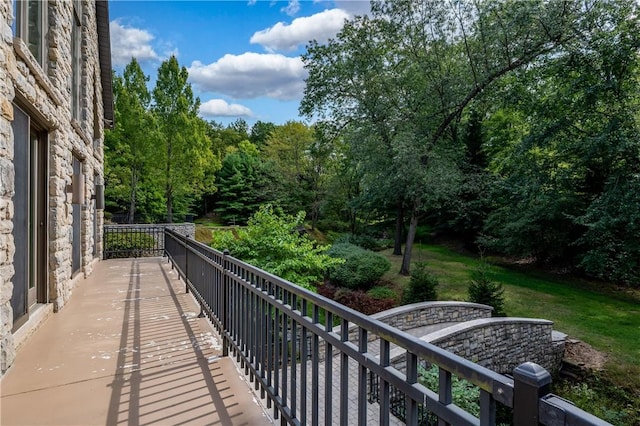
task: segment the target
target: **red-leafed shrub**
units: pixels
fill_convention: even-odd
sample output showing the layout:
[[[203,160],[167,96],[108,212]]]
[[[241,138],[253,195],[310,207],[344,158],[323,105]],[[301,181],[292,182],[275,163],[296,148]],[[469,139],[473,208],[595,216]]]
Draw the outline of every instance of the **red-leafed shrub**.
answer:
[[[362,291],[354,291],[343,288],[339,288],[331,285],[326,284],[324,285],[318,286],[318,293],[335,301],[360,312],[369,315],[395,307],[397,305],[396,301],[390,298],[388,299],[377,299],[373,298]]]

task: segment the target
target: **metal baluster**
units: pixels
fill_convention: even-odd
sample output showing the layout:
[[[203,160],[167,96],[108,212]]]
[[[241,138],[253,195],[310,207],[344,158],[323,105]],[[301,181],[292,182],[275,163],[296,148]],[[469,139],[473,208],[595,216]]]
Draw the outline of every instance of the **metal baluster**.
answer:
[[[301,340],[302,349],[301,354],[301,369],[300,373],[301,381],[300,409],[301,415],[301,426],[306,426],[307,422],[307,375],[308,353],[308,334],[307,327],[303,325],[302,329]],[[306,299],[301,300],[301,311],[303,318],[308,316],[308,303]]]
[[[450,372],[440,367],[439,370],[439,389],[438,393],[439,397],[439,402],[442,404],[447,405],[452,403],[452,376]],[[448,426],[450,424],[441,419],[438,419],[438,426]]]
[[[348,366],[349,356],[342,351],[340,356],[341,360],[341,365],[340,372],[341,376],[340,381],[340,422],[341,426],[347,426],[349,422],[348,411],[348,404],[349,398],[348,389],[349,377]],[[349,321],[343,318],[341,321],[341,342],[348,342],[348,333]]]
[[[319,390],[319,336],[313,331],[312,341],[313,339],[312,348],[312,409],[311,420],[313,426],[317,426],[319,423],[319,406],[318,408]],[[314,324],[319,324],[319,307],[314,304],[313,307],[313,315],[312,320]]]
[[[406,358],[406,380],[409,385],[417,383],[417,368],[418,360],[417,355],[407,351]],[[406,425],[418,425],[418,411],[417,402],[406,395],[405,399],[406,403]]]
[[[291,414],[292,418],[296,418],[297,400],[297,365],[299,357],[297,334],[298,327],[296,322],[292,317],[291,321],[292,325],[292,331],[291,335],[292,337],[291,346],[292,350],[291,363]],[[291,301],[293,311],[297,310],[298,302],[297,294],[293,294]]]
[[[378,381],[379,391],[380,417],[380,426],[389,426],[390,399],[389,384],[383,377]],[[380,338],[380,363],[382,367],[386,367],[390,365],[390,343],[386,339]]]
[[[367,422],[367,368],[361,364],[359,365],[358,388],[358,425],[365,426]],[[359,352],[365,354],[368,349],[368,333],[366,329],[359,327]]]
[[[325,387],[324,389],[325,393],[324,398],[325,404],[324,409],[325,407],[325,424],[331,424],[333,419],[332,412],[332,407],[333,403],[332,396],[333,384],[332,380],[333,376],[333,366],[332,353],[333,349],[329,341],[325,340]],[[326,310],[325,319],[325,330],[327,333],[331,331],[333,322],[333,313]]]

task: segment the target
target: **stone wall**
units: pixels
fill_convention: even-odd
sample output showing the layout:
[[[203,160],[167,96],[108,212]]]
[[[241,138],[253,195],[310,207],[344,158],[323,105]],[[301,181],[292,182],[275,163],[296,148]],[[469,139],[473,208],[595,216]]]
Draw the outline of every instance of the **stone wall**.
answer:
[[[550,371],[556,371],[558,367],[558,346],[552,343],[552,322],[547,320],[523,318],[491,318],[480,319],[453,325],[425,336],[421,340],[431,343],[439,347],[499,373],[510,375],[515,367],[527,361],[535,362]],[[403,353],[399,351],[392,354],[392,365],[404,371],[405,357]]]
[[[11,125],[13,118],[13,102],[19,104],[46,133],[48,144],[48,167],[47,222],[48,226],[47,245],[48,254],[46,299],[40,302],[53,304],[56,311],[62,309],[70,297],[73,289],[72,270],[72,235],[73,224],[71,194],[68,190],[72,180],[74,156],[81,160],[84,177],[84,202],[81,206],[81,277],[90,275],[94,256],[94,236],[93,229],[94,215],[97,216],[98,236],[102,230],[102,211],[94,211],[96,205],[91,199],[96,184],[103,181],[103,105],[101,97],[102,90],[98,57],[98,43],[95,5],[94,1],[82,0],[82,41],[81,46],[82,66],[81,75],[80,116],[72,119],[71,103],[72,62],[71,45],[73,1],[48,1],[45,10],[48,21],[46,63],[44,67],[38,63],[22,40],[14,37],[11,27],[14,13],[12,0],[0,2],[0,275],[1,290],[0,295],[0,342],[1,346],[0,361],[3,373],[11,364],[15,356],[12,334],[13,316],[10,302],[13,289],[13,260],[15,248],[11,234],[13,227],[13,136]]]
[[[159,226],[176,232],[177,233],[189,237],[187,238],[195,239],[195,233],[196,227],[194,223],[167,223],[163,224],[158,224],[154,226]]]
[[[13,313],[10,302],[13,289],[11,279],[14,274],[13,259],[15,248],[12,234],[13,226],[12,219],[14,214],[12,198],[14,189],[13,148],[13,135],[11,124],[13,117],[13,108],[11,101],[14,97],[14,89],[6,66],[0,66],[0,287],[0,371],[4,372],[13,361],[15,354],[14,340],[11,332],[13,321]],[[12,14],[12,2],[2,1],[0,5],[0,64],[5,64],[13,55],[12,33],[9,18]]]
[[[421,302],[397,307],[371,315],[371,319],[375,319],[394,327],[400,330],[405,331],[425,326],[447,323],[454,323],[468,321],[483,318],[490,318],[493,308],[489,306],[474,303],[451,301],[432,301],[430,302]],[[349,331],[349,341],[357,341],[358,337],[358,328],[354,326],[350,326]],[[367,340],[371,341],[375,340],[379,337],[370,333]],[[339,334],[339,327],[336,327],[334,331]]]
[[[395,308],[372,315],[373,318],[404,331],[410,329],[431,325],[452,322],[450,323],[469,321],[482,318],[490,318],[493,308],[489,306],[474,303],[450,301],[432,302],[424,302],[406,305]]]

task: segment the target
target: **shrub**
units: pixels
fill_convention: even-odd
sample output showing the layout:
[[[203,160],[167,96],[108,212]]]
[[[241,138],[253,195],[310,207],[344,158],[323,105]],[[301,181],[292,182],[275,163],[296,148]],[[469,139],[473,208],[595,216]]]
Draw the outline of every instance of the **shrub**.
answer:
[[[395,301],[397,298],[397,293],[392,289],[388,287],[376,286],[378,287],[374,287],[367,291],[367,295],[375,299],[390,299]]]
[[[211,246],[220,250],[228,249],[231,255],[280,277],[311,290],[315,290],[315,285],[322,281],[326,269],[338,264],[342,261],[325,254],[327,247],[316,244],[297,230],[302,227],[305,213],[301,211],[294,217],[275,210],[271,205],[264,205],[250,218],[247,228],[238,228],[231,231],[216,232]]]
[[[378,254],[349,243],[339,243],[332,246],[326,253],[335,258],[344,259],[343,263],[334,266],[329,269],[327,275],[332,284],[354,290],[367,290],[374,286],[384,274],[390,269],[391,265],[388,259]]]
[[[426,301],[437,300],[437,291],[436,289],[439,284],[437,277],[428,270],[425,262],[418,262],[414,267],[411,275],[409,284],[404,294],[403,301],[404,304],[416,303]]]
[[[333,299],[339,303],[358,311],[366,315],[371,315],[391,308],[395,306],[395,302],[391,299],[374,299],[366,293],[358,290],[354,291],[344,288],[340,288],[335,291]]]
[[[494,281],[492,275],[490,264],[482,257],[480,262],[471,274],[471,282],[468,289],[468,301],[491,306],[494,308],[491,316],[507,316],[504,307],[504,290],[502,284]]]
[[[107,233],[104,243],[104,251],[109,253],[110,258],[127,257],[131,257],[132,253],[130,252],[136,252],[135,255],[139,256],[143,256],[147,254],[146,252],[153,249],[156,241],[152,235],[141,232],[133,232],[129,233],[125,232],[119,232],[117,233]]]
[[[383,250],[393,245],[393,241],[389,239],[379,239],[374,237],[370,235],[360,234],[359,235],[353,234],[343,234],[336,238],[333,244],[340,244],[347,243],[351,244],[356,245],[367,250],[376,251]]]
[[[471,383],[459,378],[455,374],[452,378],[451,388],[453,403],[464,410],[477,417],[480,415],[480,408],[479,404],[480,394],[480,389]],[[430,368],[426,369],[420,366],[418,368],[418,379],[419,383],[432,390],[437,392],[439,388],[439,368],[433,364]]]

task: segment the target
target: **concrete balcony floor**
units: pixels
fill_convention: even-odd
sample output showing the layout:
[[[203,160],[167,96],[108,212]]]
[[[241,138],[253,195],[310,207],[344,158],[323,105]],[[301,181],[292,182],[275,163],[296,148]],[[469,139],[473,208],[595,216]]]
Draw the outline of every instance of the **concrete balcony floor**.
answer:
[[[178,425],[263,425],[271,422],[231,358],[221,356],[221,340],[205,319],[197,318],[199,308],[166,260],[161,258],[141,258],[103,261],[97,264],[92,275],[77,286],[67,306],[44,323],[19,351],[15,362],[0,381],[0,424],[5,425],[146,425],[155,424]]]

